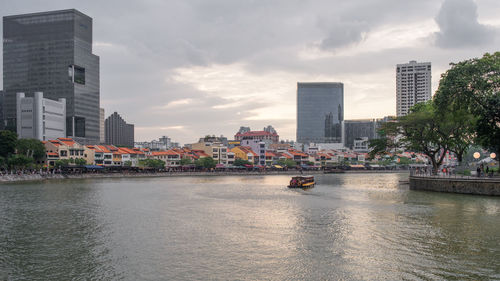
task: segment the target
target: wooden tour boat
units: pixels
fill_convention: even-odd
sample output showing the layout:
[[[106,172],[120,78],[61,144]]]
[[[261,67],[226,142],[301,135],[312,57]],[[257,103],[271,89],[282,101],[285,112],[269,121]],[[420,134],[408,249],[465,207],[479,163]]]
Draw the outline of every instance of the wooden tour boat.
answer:
[[[290,181],[290,185],[287,187],[292,188],[310,188],[314,187],[315,183],[314,177],[312,176],[294,176]]]

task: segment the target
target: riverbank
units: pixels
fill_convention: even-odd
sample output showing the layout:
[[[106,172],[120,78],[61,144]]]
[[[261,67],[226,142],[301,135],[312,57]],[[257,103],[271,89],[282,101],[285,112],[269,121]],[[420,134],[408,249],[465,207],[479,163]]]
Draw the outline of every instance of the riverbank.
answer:
[[[30,181],[60,180],[63,179],[79,179],[102,178],[130,178],[153,177],[169,177],[214,176],[251,176],[274,175],[297,175],[301,173],[296,170],[290,170],[286,171],[264,171],[266,172],[252,171],[224,172],[168,172],[146,173],[94,173],[72,174],[48,174],[44,175],[38,174],[30,174],[20,175],[16,174],[0,176],[0,183],[8,183]],[[362,174],[371,173],[408,173],[408,170],[348,170],[344,173],[358,173]],[[323,171],[304,171],[303,174],[323,174]]]
[[[500,178],[478,178],[470,177],[458,178],[446,177],[424,176],[417,176],[413,175],[409,177],[410,190],[417,190],[441,192],[469,194],[479,195],[500,196]]]

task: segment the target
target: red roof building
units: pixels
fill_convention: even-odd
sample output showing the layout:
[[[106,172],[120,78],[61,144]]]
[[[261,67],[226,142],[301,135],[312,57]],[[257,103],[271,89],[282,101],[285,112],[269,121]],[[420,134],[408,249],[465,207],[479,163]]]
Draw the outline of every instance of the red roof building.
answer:
[[[240,133],[240,132],[236,133],[234,137],[236,141],[247,140],[257,140],[266,141],[266,140],[272,143],[278,143],[279,141],[279,135],[276,133],[272,133],[265,131],[247,131],[249,132]]]

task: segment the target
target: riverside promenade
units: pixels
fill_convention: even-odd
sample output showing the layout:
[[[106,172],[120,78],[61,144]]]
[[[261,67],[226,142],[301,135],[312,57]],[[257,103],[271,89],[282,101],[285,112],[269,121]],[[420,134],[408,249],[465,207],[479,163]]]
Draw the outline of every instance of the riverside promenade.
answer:
[[[409,185],[411,190],[418,190],[453,193],[470,194],[496,196],[500,196],[500,177],[496,176],[490,177],[479,177],[455,175],[430,175],[414,174],[412,173],[409,177]]]

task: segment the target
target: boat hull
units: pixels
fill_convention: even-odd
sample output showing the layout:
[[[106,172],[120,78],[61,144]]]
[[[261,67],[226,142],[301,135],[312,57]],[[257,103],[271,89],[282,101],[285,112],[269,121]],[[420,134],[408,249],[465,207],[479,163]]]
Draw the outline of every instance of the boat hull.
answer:
[[[305,183],[307,184],[297,185],[289,185],[288,188],[303,188],[301,189],[311,188],[315,186],[315,183]]]

